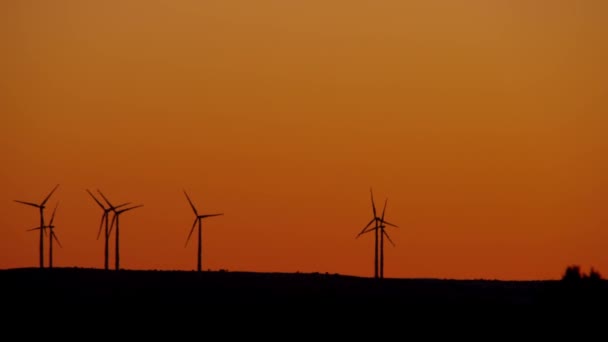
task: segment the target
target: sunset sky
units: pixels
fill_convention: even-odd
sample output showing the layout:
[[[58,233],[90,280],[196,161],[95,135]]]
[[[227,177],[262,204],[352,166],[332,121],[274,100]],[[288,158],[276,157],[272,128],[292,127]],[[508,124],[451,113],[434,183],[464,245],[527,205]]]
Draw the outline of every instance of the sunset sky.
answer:
[[[40,224],[37,209],[13,201],[39,202],[59,183],[47,206],[47,218],[57,202],[56,233],[64,248],[54,248],[54,266],[103,268],[103,240],[95,240],[102,212],[85,190],[100,190],[112,201],[145,205],[121,216],[121,266],[126,269],[196,269],[196,241],[183,246],[195,217],[182,191],[186,190],[201,213],[225,213],[203,221],[203,268],[212,270],[335,273],[362,276],[373,276],[373,234],[354,238],[372,217],[370,191],[372,187],[379,212],[388,197],[386,219],[400,227],[387,229],[396,246],[385,246],[385,277],[524,280],[559,279],[568,265],[577,264],[587,273],[591,267],[608,277],[608,1],[599,0],[304,0],[185,0],[113,1],[91,0],[7,0],[0,2],[0,268],[38,267],[38,233],[25,231]]]

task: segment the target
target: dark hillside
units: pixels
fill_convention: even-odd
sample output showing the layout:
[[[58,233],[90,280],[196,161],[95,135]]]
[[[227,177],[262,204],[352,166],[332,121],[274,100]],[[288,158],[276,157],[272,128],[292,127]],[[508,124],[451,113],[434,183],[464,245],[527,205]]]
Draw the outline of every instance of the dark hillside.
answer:
[[[567,283],[563,281],[511,281],[477,280],[409,279],[377,279],[330,274],[308,273],[269,273],[210,271],[198,273],[191,271],[140,271],[134,270],[108,271],[96,269],[68,268],[42,269],[32,268],[0,270],[3,301],[6,305],[27,305],[31,307],[49,304],[76,304],[91,307],[116,304],[127,307],[131,305],[159,305],[175,303],[182,305],[267,305],[271,304],[295,306],[314,305],[318,306],[343,305],[401,307],[505,308],[558,308],[566,306],[594,306],[607,307],[608,281]]]

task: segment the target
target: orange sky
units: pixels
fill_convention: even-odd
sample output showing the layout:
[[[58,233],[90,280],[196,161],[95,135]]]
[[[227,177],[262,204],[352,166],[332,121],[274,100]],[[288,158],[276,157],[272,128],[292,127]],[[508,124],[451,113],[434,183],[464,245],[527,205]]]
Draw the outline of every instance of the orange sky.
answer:
[[[100,188],[111,200],[145,205],[121,216],[121,267],[135,269],[195,269],[196,243],[183,247],[194,216],[181,190],[186,189],[201,212],[226,214],[203,222],[203,268],[249,271],[324,272],[366,276],[373,275],[373,236],[354,237],[372,217],[368,190],[373,187],[379,208],[388,196],[386,219],[400,226],[389,231],[396,247],[386,245],[385,277],[489,278],[494,279],[559,279],[568,264],[578,264],[587,272],[591,266],[608,276],[608,137],[608,24],[607,1],[444,0],[172,1],[42,1],[8,0],[0,2],[0,164],[0,268],[38,266],[38,234],[24,231],[39,224],[37,211],[12,200],[40,202],[57,183],[61,185],[48,203],[51,208],[59,201],[55,228],[64,248],[54,250],[55,266],[103,267],[103,241],[95,239],[101,211],[84,190]]]

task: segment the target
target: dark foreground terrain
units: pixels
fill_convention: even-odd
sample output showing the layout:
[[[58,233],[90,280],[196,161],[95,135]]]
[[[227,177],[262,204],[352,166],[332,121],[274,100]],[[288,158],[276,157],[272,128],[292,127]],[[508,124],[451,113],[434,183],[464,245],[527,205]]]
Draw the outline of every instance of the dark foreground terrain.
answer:
[[[330,274],[308,273],[271,273],[208,271],[199,273],[191,271],[140,271],[134,270],[106,271],[98,269],[68,268],[40,269],[34,268],[0,270],[1,297],[5,307],[12,304],[34,307],[50,304],[71,305],[85,305],[89,308],[108,305],[132,306],[174,304],[197,306],[222,305],[280,305],[288,307],[323,306],[345,306],[360,307],[369,305],[403,308],[429,307],[444,308],[532,308],[595,307],[608,308],[608,281],[598,280],[592,282],[460,280],[424,279],[377,279]]]
[[[97,340],[104,336],[113,340],[126,338],[174,340],[196,338],[242,340],[298,340],[357,339],[370,338],[374,340],[416,338],[434,339],[445,337],[454,340],[479,338],[485,341],[500,337],[512,339],[560,337],[565,331],[574,332],[578,340],[585,333],[595,336],[596,330],[604,333],[608,304],[608,282],[600,279],[592,281],[514,281],[415,279],[377,279],[330,274],[308,273],[269,273],[210,271],[198,273],[191,271],[138,271],[134,270],[106,271],[98,269],[66,268],[44,269],[33,268],[0,270],[0,308],[2,312],[0,331],[7,340],[41,337],[43,333],[53,340],[64,340],[70,337]]]

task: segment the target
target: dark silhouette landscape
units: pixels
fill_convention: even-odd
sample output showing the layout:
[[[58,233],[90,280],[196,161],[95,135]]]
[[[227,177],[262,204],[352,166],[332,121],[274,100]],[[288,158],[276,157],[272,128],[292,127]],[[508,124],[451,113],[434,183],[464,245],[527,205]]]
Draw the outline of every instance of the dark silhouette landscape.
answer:
[[[91,312],[100,307],[116,309],[145,310],[158,315],[173,315],[161,309],[168,304],[219,308],[258,308],[281,307],[284,312],[301,312],[302,308],[342,308],[357,307],[360,313],[364,307],[407,309],[410,314],[424,311],[442,315],[450,321],[453,317],[444,313],[467,309],[482,315],[517,311],[526,315],[548,310],[559,315],[575,315],[608,306],[608,283],[593,267],[589,273],[583,273],[578,265],[567,266],[560,280],[531,280],[525,281],[478,279],[384,278],[384,238],[394,245],[393,241],[385,230],[387,226],[399,227],[385,220],[386,199],[380,217],[376,210],[372,189],[370,195],[373,217],[355,238],[374,231],[374,277],[368,277],[323,273],[279,273],[218,270],[202,270],[202,242],[201,219],[224,214],[222,213],[200,215],[186,191],[184,194],[196,217],[186,240],[186,245],[198,225],[196,271],[174,270],[135,270],[121,269],[119,265],[119,214],[143,205],[118,208],[131,203],[126,203],[115,206],[98,190],[106,205],[86,190],[104,212],[97,233],[98,239],[104,227],[104,268],[52,267],[52,244],[54,236],[54,210],[49,223],[45,225],[43,215],[44,204],[55,190],[58,184],[40,205],[22,202],[40,209],[41,226],[30,230],[49,231],[49,268],[44,268],[42,247],[40,251],[41,266],[0,270],[4,307],[10,309],[42,309],[52,307],[76,307],[79,313]],[[112,230],[115,234],[115,270],[109,270],[109,244]]]
[[[54,305],[82,305],[87,308],[109,305],[138,308],[144,305],[185,304],[190,305],[283,305],[293,308],[311,305],[338,307],[346,305],[368,306],[373,305],[402,308],[475,308],[487,310],[578,307],[605,307],[608,302],[608,282],[600,277],[579,277],[565,274],[561,280],[524,281],[426,279],[378,279],[335,274],[315,273],[270,273],[225,271],[176,271],[130,270],[108,271],[102,269],[68,268],[40,269],[36,267],[0,270],[0,282],[4,288],[2,292],[3,302],[30,308]]]

